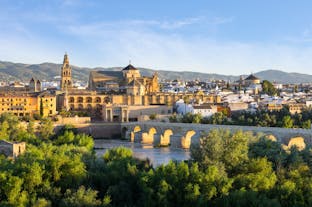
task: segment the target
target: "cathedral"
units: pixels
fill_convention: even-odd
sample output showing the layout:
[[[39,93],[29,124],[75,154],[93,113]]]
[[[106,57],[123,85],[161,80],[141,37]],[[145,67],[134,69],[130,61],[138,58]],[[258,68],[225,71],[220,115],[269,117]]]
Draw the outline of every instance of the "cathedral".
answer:
[[[140,71],[131,64],[119,71],[91,71],[89,76],[88,89],[82,90],[73,88],[72,69],[69,63],[69,59],[67,54],[65,54],[61,71],[60,91],[57,96],[57,111],[63,110],[77,112],[84,112],[90,117],[109,122],[124,122],[141,120],[140,117],[148,117],[152,114],[167,115],[172,113],[172,107],[177,100],[181,99],[185,96],[202,100],[206,102],[212,103],[220,101],[217,96],[189,94],[172,94],[160,92],[157,72],[150,77],[141,76]]]
[[[91,90],[108,92],[113,93],[125,94],[132,95],[145,95],[159,92],[158,76],[155,72],[152,77],[142,77],[139,70],[130,64],[128,66],[122,69],[122,71],[91,71],[89,78],[89,89]]]

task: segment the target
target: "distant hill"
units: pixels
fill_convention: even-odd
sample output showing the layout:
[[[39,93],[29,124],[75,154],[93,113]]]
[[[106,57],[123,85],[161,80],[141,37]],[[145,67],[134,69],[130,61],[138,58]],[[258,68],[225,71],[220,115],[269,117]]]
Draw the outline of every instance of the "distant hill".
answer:
[[[28,82],[32,76],[42,80],[52,80],[56,76],[60,76],[60,72],[61,64],[50,63],[34,64],[29,64],[15,63],[3,61],[0,61],[0,81],[14,80],[18,80]],[[154,72],[158,72],[160,79],[168,79],[175,80],[173,79],[193,80],[197,79],[204,80],[220,80],[220,79],[232,81],[238,80],[240,76],[224,75],[209,73],[204,73],[184,71],[180,72],[167,70],[156,70],[144,68],[138,68],[143,76],[151,76]],[[263,80],[275,81],[281,83],[303,83],[312,82],[312,75],[303,74],[297,73],[289,73],[277,70],[266,70],[253,74]],[[104,70],[113,71],[120,70],[123,68],[121,67],[103,68],[99,67],[95,68],[88,68],[84,67],[72,66],[73,70],[73,77],[75,80],[88,81],[88,78],[90,70]],[[245,78],[248,75],[244,75]]]
[[[254,74],[263,81],[265,79],[271,81],[275,81],[279,83],[312,83],[312,75],[298,73],[290,72],[292,73],[285,72],[278,70],[265,70]]]

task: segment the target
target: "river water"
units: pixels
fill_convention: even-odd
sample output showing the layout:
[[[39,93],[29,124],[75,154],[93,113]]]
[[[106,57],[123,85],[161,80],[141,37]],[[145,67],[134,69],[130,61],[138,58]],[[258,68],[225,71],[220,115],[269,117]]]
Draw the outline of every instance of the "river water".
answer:
[[[133,143],[128,141],[116,140],[98,139],[94,139],[95,145],[95,149],[97,156],[102,156],[105,152],[106,150],[121,146],[125,147],[130,148],[133,152],[134,157],[141,159],[143,159],[148,158],[154,166],[159,166],[159,165],[168,163],[170,160],[174,160],[179,161],[188,160],[190,157],[190,151],[188,150],[183,149],[179,148],[167,147],[156,148],[151,145],[144,144],[138,143]]]

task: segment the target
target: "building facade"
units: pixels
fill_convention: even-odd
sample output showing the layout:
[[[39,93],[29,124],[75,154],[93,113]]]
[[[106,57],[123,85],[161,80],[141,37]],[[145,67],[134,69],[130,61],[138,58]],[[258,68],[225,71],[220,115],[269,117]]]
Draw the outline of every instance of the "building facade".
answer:
[[[42,113],[43,117],[52,116],[57,113],[56,108],[56,96],[48,92],[14,92],[12,93],[0,93],[0,114],[5,113],[10,113],[15,115],[19,117],[28,116],[33,116],[34,114],[38,114]],[[42,110],[42,112],[39,111]]]
[[[153,106],[163,106],[172,108],[176,101],[185,98],[201,100],[208,103],[220,103],[221,99],[219,96],[215,95],[193,94],[195,93],[183,94],[161,93],[159,90],[158,76],[155,72],[152,77],[142,77],[139,70],[130,64],[120,71],[91,71],[89,78],[89,86],[88,90],[79,90],[72,88],[62,93],[57,96],[58,111],[65,110],[80,112],[85,112],[92,117],[102,119],[105,121],[114,121],[118,120],[122,121],[137,120],[139,116],[145,114],[148,108],[152,110]],[[66,54],[66,61],[65,62],[69,64],[68,57]],[[141,111],[135,109],[132,107],[139,107]],[[63,66],[61,72],[64,73]],[[61,84],[65,81],[62,79]]]
[[[152,77],[142,77],[139,70],[132,65],[130,64],[124,68],[120,71],[91,71],[89,78],[89,90],[107,92],[118,94],[139,95],[145,95],[159,92],[158,74],[154,73]]]
[[[15,158],[20,155],[24,153],[26,150],[26,143],[24,142],[9,142],[4,140],[0,140],[0,154],[1,154],[7,157],[11,158]]]

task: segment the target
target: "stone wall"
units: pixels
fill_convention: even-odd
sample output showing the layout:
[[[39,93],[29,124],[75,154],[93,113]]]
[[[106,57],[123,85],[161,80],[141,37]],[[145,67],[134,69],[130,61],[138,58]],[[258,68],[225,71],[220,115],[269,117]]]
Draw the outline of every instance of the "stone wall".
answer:
[[[2,154],[8,157],[12,157],[14,158],[18,156],[26,151],[26,143],[24,142],[9,142],[1,140],[0,141],[0,154]]]
[[[12,143],[7,142],[0,140],[0,154],[5,155],[7,157],[13,156],[13,147]]]
[[[169,129],[174,133],[171,136],[171,144],[183,145],[182,140],[186,137],[188,132],[193,130],[196,132],[191,137],[192,144],[199,143],[199,139],[202,134],[208,132],[212,129],[227,129],[231,131],[235,131],[239,130],[246,131],[250,131],[256,134],[271,135],[275,137],[277,141],[287,146],[292,139],[292,138],[297,137],[302,137],[306,144],[312,144],[312,130],[308,129],[292,129],[273,127],[265,127],[245,126],[223,125],[198,124],[180,123],[174,123],[152,122],[134,122],[130,123],[123,123],[121,126],[125,129],[127,129],[126,137],[129,137],[129,132],[133,131],[136,126],[140,128],[140,133],[148,132],[151,128],[155,128],[156,132],[154,136],[155,140],[157,136],[163,136],[164,132]],[[139,140],[140,135],[135,135],[131,135]],[[184,140],[184,143],[188,141],[190,140]],[[300,143],[300,146],[303,146],[303,143]]]
[[[59,116],[57,117],[58,119],[57,123],[60,124],[82,124],[89,123],[91,122],[91,118],[89,117],[77,117],[79,116],[71,117],[65,117]]]
[[[103,138],[115,138],[119,139],[122,138],[121,135],[121,127],[119,123],[88,123],[86,124],[72,124],[74,128],[76,128],[79,134],[80,133],[84,133],[90,135],[94,138],[96,139]],[[64,128],[64,124],[56,124],[55,127],[55,132],[58,132],[63,126]]]

